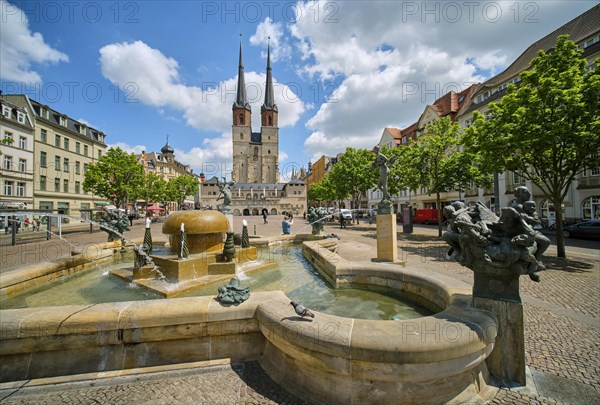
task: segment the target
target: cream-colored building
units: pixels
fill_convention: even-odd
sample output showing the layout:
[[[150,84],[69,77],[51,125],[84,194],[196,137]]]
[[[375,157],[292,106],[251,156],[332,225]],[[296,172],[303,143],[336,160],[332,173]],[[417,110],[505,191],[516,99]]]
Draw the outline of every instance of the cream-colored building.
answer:
[[[0,96],[0,107],[1,111],[0,122],[0,139],[5,140],[0,145],[0,210],[4,208],[33,208],[33,199],[34,135],[34,122],[27,109],[9,101],[5,96]]]
[[[81,217],[80,210],[93,209],[107,203],[104,199],[84,190],[82,186],[87,166],[97,161],[107,149],[104,133],[34,100],[25,95],[5,95],[6,99],[13,104],[27,111],[28,115],[33,118],[34,127],[33,144],[33,208],[52,210],[56,212],[74,217]]]
[[[169,145],[167,136],[167,142],[161,149],[161,153],[143,151],[136,156],[137,161],[144,166],[145,174],[154,173],[164,180],[169,181],[181,175],[186,175],[195,176],[189,165],[185,165],[175,160],[174,149]],[[170,211],[174,211],[178,209],[176,202],[169,202],[165,208]],[[195,201],[195,196],[188,196],[184,202],[192,207]]]
[[[520,80],[520,73],[529,68],[531,60],[537,55],[538,50],[548,51],[553,48],[559,35],[569,34],[569,39],[575,42],[579,48],[584,50],[583,57],[587,59],[589,69],[596,63],[600,53],[600,4],[572,20],[528,47],[507,69],[478,86],[470,102],[458,113],[458,121],[463,128],[470,126],[475,111],[487,114],[490,103],[501,99],[504,95],[509,84],[518,84]],[[540,189],[512,171],[495,175],[496,187],[488,189],[478,189],[474,187],[464,193],[461,198],[468,202],[480,201],[493,209],[510,205],[514,197],[513,193],[515,188],[519,186],[526,186],[532,191],[532,197],[538,205],[538,211],[545,220],[552,216],[553,209]],[[565,200],[564,212],[566,220],[573,220],[600,219],[600,168],[591,168],[578,176],[570,188]]]

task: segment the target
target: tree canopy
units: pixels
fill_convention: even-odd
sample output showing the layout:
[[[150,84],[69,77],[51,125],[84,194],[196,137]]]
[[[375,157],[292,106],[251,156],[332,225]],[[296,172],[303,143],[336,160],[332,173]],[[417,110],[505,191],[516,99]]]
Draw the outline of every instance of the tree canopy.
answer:
[[[361,200],[361,196],[369,190],[374,187],[377,182],[377,170],[372,166],[376,156],[370,151],[365,149],[355,149],[349,147],[340,157],[338,161],[327,175],[329,181],[339,200],[349,197],[353,199],[354,208],[360,207]]]
[[[112,202],[115,206],[120,207],[126,202],[130,200],[134,200],[139,197],[145,181],[143,166],[137,162],[134,154],[129,154],[119,148],[111,148],[95,163],[90,164],[86,173],[82,188],[86,191],[90,191],[97,195],[107,199]]]
[[[435,194],[438,211],[438,232],[440,237],[442,233],[441,208],[441,193],[468,188],[471,182],[480,185],[489,185],[489,176],[483,175],[479,172],[475,154],[465,150],[462,146],[463,139],[458,122],[452,122],[448,116],[436,120],[430,125],[426,126],[423,134],[416,141],[411,142],[403,160],[404,180],[410,189],[424,188],[428,194]]]
[[[167,200],[172,201],[176,201],[178,204],[178,208],[180,208],[186,197],[190,195],[195,195],[198,191],[199,187],[199,183],[197,178],[193,176],[184,174],[168,181],[166,189]]]
[[[510,170],[532,182],[549,200],[557,208],[561,207],[576,176],[586,169],[600,166],[600,75],[600,64],[586,72],[586,61],[581,57],[582,51],[565,35],[558,37],[556,46],[551,52],[540,51],[531,63],[531,69],[522,73],[519,86],[510,85],[507,93],[499,102],[490,104],[487,116],[475,113],[474,125],[467,129],[466,148],[480,156],[481,169],[489,172]],[[562,216],[562,209],[556,209],[557,231],[557,249],[559,257],[565,257]]]

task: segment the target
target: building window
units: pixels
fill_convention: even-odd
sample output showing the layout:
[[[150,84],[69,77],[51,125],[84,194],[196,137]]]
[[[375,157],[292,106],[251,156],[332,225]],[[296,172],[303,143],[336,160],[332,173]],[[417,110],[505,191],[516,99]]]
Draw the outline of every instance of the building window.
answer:
[[[272,117],[273,116],[268,116],[268,126],[272,126],[273,125],[272,120],[273,122]]]
[[[55,170],[58,171],[60,170],[60,160],[61,160],[60,156],[55,156]]]
[[[40,166],[45,168],[47,165],[47,153],[43,151],[41,151],[40,154]]]
[[[7,196],[12,196],[14,183],[13,181],[5,181],[4,184],[4,194]]]
[[[63,142],[63,146],[65,150],[69,150],[69,139],[66,137],[64,137]]]
[[[55,145],[56,147],[60,147],[60,135],[55,135]]]
[[[84,155],[87,156],[88,156],[88,146],[86,145],[84,145]]]
[[[80,142],[76,142],[75,145],[75,151],[78,155],[80,152]]]
[[[69,180],[65,179],[63,181],[63,191],[64,193],[68,193],[68,181]]]
[[[6,118],[10,118],[11,112],[11,108],[7,106],[3,105],[2,108],[2,115],[6,117]]]
[[[102,155],[102,151],[100,150],[98,150],[98,159],[101,159]]]
[[[25,195],[25,182],[17,182],[16,193],[17,196],[20,197],[24,197]]]
[[[5,131],[4,136],[4,142],[9,145],[13,143],[14,139],[13,140],[13,135],[11,132]]]
[[[63,171],[65,172],[69,172],[69,160],[68,158],[64,158],[63,163]]]
[[[524,183],[524,178],[517,173],[515,172],[513,172],[513,184],[519,184]]]
[[[75,172],[76,174],[80,174],[80,163],[81,162],[77,161],[75,163]]]
[[[24,137],[20,137],[19,140],[19,148],[24,150],[25,148],[26,150],[26,138]]]
[[[40,134],[40,141],[44,143],[47,143],[47,130],[45,129],[41,129]]]
[[[47,179],[46,181],[46,176],[40,176],[40,191],[46,191],[46,185]]]
[[[6,170],[12,170],[12,156],[9,156],[5,155],[3,161],[3,169]]]
[[[54,191],[56,192],[60,192],[60,180],[59,178],[55,178],[54,183]]]
[[[75,192],[76,194],[80,194],[80,183],[81,182],[77,181],[75,183]]]
[[[245,121],[244,114],[242,113],[239,114],[239,119],[240,125],[244,125],[245,123]]]
[[[596,196],[592,196],[585,199],[582,203],[582,220],[600,219],[600,196],[598,195]]]
[[[19,171],[21,172],[25,172],[26,170],[26,159],[19,159]]]
[[[83,168],[83,174],[85,175],[87,173],[88,169],[88,164],[84,163]]]
[[[17,113],[17,121],[22,124],[24,124],[25,120],[25,114],[23,112],[19,111]]]
[[[66,127],[67,125],[67,120],[66,116],[60,116],[59,121],[61,126],[62,126]]]

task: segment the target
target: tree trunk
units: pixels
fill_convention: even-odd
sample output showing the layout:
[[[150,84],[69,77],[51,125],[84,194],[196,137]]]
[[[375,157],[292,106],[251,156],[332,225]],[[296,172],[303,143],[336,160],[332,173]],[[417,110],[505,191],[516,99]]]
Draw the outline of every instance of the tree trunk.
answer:
[[[436,204],[437,212],[438,232],[438,236],[442,238],[442,230],[441,211],[441,202],[440,193],[436,191]]]
[[[557,253],[557,257],[566,258],[565,240],[563,232],[564,231],[563,218],[563,213],[561,208],[563,202],[561,198],[554,198],[553,203],[555,208],[556,216],[556,239]]]

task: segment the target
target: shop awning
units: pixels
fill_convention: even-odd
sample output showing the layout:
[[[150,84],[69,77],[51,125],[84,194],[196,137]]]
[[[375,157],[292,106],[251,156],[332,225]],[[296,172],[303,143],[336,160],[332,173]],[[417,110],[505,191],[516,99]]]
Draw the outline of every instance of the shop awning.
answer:
[[[107,202],[95,202],[93,203],[97,206],[107,206],[110,204]]]

